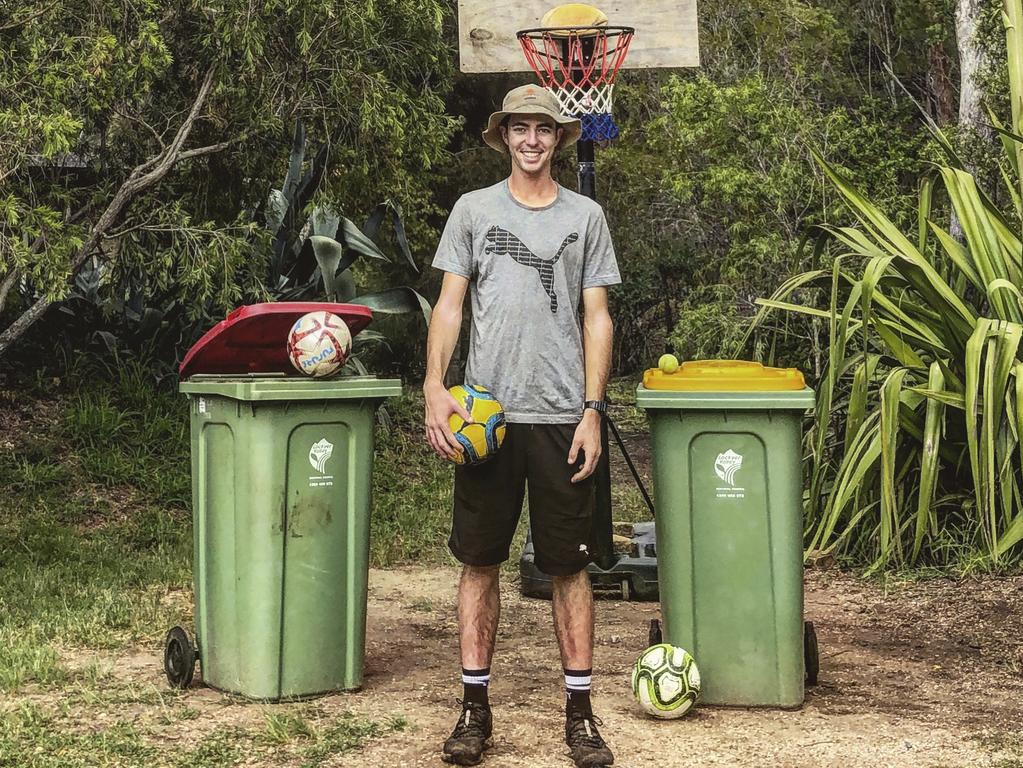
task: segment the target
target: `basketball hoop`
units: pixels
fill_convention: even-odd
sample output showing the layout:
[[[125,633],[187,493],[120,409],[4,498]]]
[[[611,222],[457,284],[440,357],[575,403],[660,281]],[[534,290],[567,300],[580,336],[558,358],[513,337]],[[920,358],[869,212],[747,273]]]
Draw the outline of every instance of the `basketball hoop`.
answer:
[[[602,24],[598,26],[541,27],[519,31],[517,35],[528,63],[544,86],[556,96],[564,114],[581,119],[581,139],[600,142],[617,138],[619,130],[612,117],[612,103],[614,79],[625,60],[635,28]]]

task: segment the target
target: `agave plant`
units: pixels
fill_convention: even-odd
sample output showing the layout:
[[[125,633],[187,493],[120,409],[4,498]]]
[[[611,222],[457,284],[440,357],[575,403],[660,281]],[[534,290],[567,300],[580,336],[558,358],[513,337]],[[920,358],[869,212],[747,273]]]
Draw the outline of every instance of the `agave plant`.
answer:
[[[295,128],[288,171],[281,189],[270,191],[264,211],[266,226],[274,233],[273,254],[270,265],[273,297],[279,300],[299,300],[323,297],[327,300],[367,306],[376,312],[388,314],[422,313],[428,326],[431,312],[430,302],[409,286],[398,286],[375,292],[359,293],[350,269],[361,256],[391,262],[390,258],[375,242],[384,220],[389,218],[394,230],[395,239],[407,263],[417,275],[419,270],[409,248],[400,207],[396,203],[386,202],[377,206],[361,228],[350,219],[329,206],[317,206],[303,223],[302,214],[310,203],[325,169],[327,155],[325,146],[316,153],[305,170],[306,136],[302,122],[298,121]],[[356,339],[356,346],[369,342],[386,344],[386,338],[376,331],[363,330]],[[359,373],[367,373],[356,353],[348,361]]]
[[[908,235],[821,156],[815,158],[857,218],[858,226],[828,227],[827,232],[843,249],[830,270],[811,271],[789,279],[770,299],[764,299],[755,325],[777,310],[808,314],[828,324],[827,366],[820,382],[814,422],[807,434],[808,483],[806,540],[808,553],[843,553],[868,558],[876,568],[950,561],[949,543],[955,540],[979,551],[986,562],[997,564],[1018,558],[1023,540],[1023,245],[1020,234],[1023,209],[1019,185],[1023,140],[1019,126],[1023,91],[1023,14],[1019,0],[1005,0],[1003,14],[1007,35],[1012,112],[1011,131],[992,119],[1006,150],[1001,174],[1014,209],[1007,215],[986,195],[936,124],[929,126],[946,159],[921,185],[917,232]],[[933,205],[943,191],[962,235],[939,225]],[[810,286],[824,287],[831,300],[827,309],[797,303]]]

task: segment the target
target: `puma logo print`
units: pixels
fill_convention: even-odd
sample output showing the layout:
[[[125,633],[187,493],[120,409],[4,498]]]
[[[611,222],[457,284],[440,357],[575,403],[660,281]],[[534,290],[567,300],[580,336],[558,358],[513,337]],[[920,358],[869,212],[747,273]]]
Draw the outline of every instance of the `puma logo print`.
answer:
[[[567,245],[578,241],[578,233],[570,233],[564,240],[554,257],[549,260],[542,259],[533,253],[513,234],[495,225],[490,228],[486,235],[486,240],[491,244],[485,247],[485,253],[511,256],[517,263],[535,268],[538,272],[542,286],[550,299],[550,306],[552,313],[557,313],[558,303],[554,287],[554,266],[560,258]]]

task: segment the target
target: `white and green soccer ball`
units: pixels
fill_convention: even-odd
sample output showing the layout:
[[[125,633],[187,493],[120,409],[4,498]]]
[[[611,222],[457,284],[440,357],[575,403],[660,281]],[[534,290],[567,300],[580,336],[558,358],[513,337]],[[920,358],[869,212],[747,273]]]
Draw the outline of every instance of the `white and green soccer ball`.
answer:
[[[632,671],[632,690],[642,709],[649,715],[664,719],[673,719],[682,717],[695,705],[700,693],[700,675],[694,658],[684,649],[664,643],[648,647],[638,658]]]

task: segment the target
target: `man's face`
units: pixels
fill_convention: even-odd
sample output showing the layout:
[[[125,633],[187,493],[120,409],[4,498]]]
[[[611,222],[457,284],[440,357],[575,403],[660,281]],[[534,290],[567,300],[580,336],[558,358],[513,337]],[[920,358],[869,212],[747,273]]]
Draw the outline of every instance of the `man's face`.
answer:
[[[519,169],[528,174],[537,174],[549,167],[563,130],[551,118],[543,116],[512,115],[506,127],[502,126],[501,131],[514,163]]]

